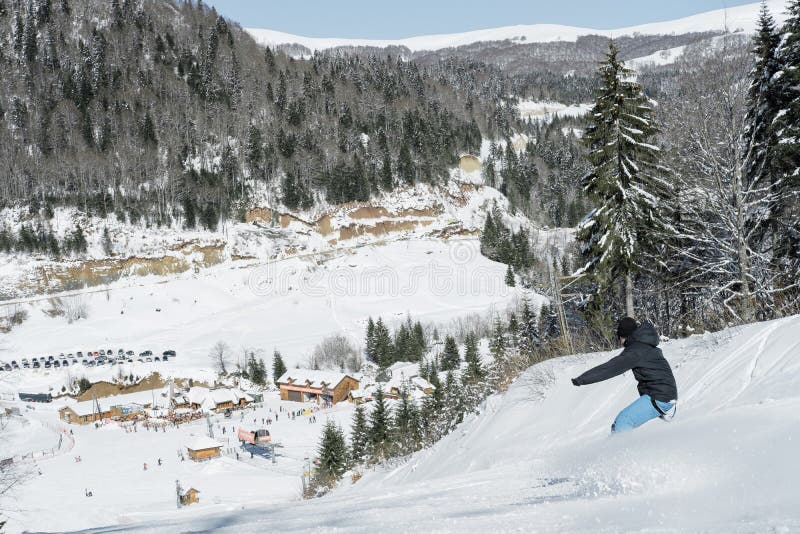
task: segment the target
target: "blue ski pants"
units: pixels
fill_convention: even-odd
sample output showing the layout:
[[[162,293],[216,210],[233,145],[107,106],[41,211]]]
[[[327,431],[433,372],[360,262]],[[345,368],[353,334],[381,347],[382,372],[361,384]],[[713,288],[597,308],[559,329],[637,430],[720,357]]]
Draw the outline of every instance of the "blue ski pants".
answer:
[[[619,413],[612,425],[612,433],[624,432],[638,427],[650,420],[658,417],[661,415],[653,405],[650,395],[645,394],[625,408]],[[673,403],[664,402],[656,400],[656,402],[663,412],[667,412],[673,408]]]

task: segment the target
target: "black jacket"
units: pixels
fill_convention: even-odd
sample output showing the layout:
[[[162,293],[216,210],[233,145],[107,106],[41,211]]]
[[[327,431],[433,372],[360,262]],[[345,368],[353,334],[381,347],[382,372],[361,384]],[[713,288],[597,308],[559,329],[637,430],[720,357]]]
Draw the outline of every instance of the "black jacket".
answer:
[[[625,342],[625,347],[622,353],[605,363],[591,369],[574,379],[575,385],[584,385],[603,381],[621,374],[629,370],[633,371],[634,376],[638,383],[639,396],[647,394],[659,401],[666,402],[677,399],[677,386],[669,364],[663,356],[662,351],[658,348],[659,338],[653,326],[648,323],[643,323]]]

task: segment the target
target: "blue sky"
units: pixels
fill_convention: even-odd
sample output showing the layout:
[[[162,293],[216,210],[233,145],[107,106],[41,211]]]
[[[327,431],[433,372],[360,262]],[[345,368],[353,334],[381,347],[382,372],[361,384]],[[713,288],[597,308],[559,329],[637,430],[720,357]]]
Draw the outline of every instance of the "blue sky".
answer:
[[[312,37],[337,37],[383,39],[394,39],[425,34],[450,33],[517,24],[554,23],[603,29],[611,29],[638,24],[668,20],[721,8],[753,3],[753,0],[282,0],[204,0],[206,4],[214,6],[221,14],[238,22],[243,26],[265,28]]]

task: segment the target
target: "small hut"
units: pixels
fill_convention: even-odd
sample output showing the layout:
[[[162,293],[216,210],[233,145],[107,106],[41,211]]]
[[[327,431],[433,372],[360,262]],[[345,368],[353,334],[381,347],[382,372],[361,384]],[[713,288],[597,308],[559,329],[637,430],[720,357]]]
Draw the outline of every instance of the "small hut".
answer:
[[[202,461],[207,460],[221,456],[221,451],[222,445],[214,439],[206,436],[196,438],[191,444],[187,446],[189,456],[191,460],[198,461]]]
[[[199,501],[198,495],[200,491],[194,488],[189,488],[186,492],[180,495],[180,501],[181,505],[185,506]]]

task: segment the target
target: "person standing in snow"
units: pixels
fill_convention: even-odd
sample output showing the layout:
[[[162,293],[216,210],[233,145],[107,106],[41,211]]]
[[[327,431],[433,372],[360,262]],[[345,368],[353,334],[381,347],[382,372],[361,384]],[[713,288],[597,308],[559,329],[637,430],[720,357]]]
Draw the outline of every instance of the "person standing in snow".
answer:
[[[612,425],[612,434],[636,428],[648,421],[657,417],[667,420],[671,419],[678,398],[676,382],[670,366],[658,347],[659,337],[652,324],[644,322],[640,325],[633,318],[624,317],[618,321],[616,334],[624,348],[623,352],[605,363],[591,369],[571,381],[574,386],[581,386],[596,383],[615,377],[631,369],[638,384],[639,398],[620,412]]]

